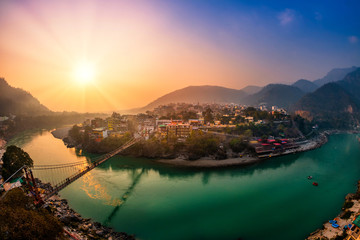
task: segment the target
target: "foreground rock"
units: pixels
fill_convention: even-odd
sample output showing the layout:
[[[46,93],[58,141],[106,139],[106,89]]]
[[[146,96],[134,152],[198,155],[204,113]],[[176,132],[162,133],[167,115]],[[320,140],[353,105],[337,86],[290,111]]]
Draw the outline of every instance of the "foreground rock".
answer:
[[[64,231],[70,239],[78,239],[85,240],[89,239],[106,240],[135,240],[135,236],[122,232],[117,232],[112,229],[90,219],[86,219],[69,207],[68,203],[66,199],[61,199],[58,195],[54,195],[46,201],[43,207],[47,209],[53,213],[64,225]],[[40,188],[47,192],[52,190],[52,185],[43,183],[37,179],[36,180],[39,188]]]

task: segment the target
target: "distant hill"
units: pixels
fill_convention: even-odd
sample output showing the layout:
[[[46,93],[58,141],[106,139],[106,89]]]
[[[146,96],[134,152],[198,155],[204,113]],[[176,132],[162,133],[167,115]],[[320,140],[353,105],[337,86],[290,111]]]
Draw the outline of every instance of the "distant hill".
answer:
[[[349,68],[339,68],[331,70],[326,76],[313,82],[303,79],[298,80],[293,85],[275,84],[270,84],[264,87],[255,86],[251,85],[239,90],[216,86],[191,86],[171,92],[155,100],[144,107],[131,109],[121,111],[128,113],[133,113],[144,112],[152,109],[160,105],[165,105],[171,103],[178,103],[182,102],[187,103],[232,103],[252,105],[255,106],[264,103],[268,106],[275,106],[289,108],[299,101],[306,93],[312,93],[324,84],[341,80],[349,73],[355,71],[357,67],[353,67]],[[360,92],[359,88],[353,84],[347,84],[351,77],[346,81],[348,82],[339,83],[343,88],[350,92]]]
[[[160,105],[165,105],[165,104],[181,102],[186,103],[241,103],[241,100],[247,95],[244,91],[227,88],[223,87],[215,86],[191,86],[171,92],[159,98],[139,110],[142,111],[151,110],[156,107]]]
[[[0,115],[6,115],[10,114],[19,115],[39,115],[51,113],[49,109],[43,105],[35,98],[29,93],[21,89],[12,87],[2,78],[0,78]]]
[[[337,83],[328,83],[323,86],[314,92],[308,94],[303,97],[297,102],[295,106],[297,110],[309,111],[311,114],[316,115],[327,113],[335,113],[340,114],[346,112],[351,112],[358,111],[359,107],[354,97],[350,94]]]
[[[360,105],[360,68],[357,68],[356,70],[346,75],[344,79],[338,82],[337,83],[347,91],[355,98]]]
[[[306,95],[299,100],[294,106],[294,110],[307,111],[303,114],[309,115],[325,127],[346,128],[355,126],[360,124],[360,67],[354,71],[346,75],[343,80],[332,83],[325,84],[314,92]]]
[[[256,105],[264,103],[268,106],[272,106],[285,107],[287,108],[298,101],[301,97],[306,94],[298,88],[293,86],[290,86],[282,84],[269,84],[263,88],[260,92],[253,94],[244,98],[243,103],[250,105]]]
[[[297,81],[291,86],[297,87],[301,90],[306,93],[315,91],[319,86],[312,82],[308,80],[304,79],[301,79]]]
[[[349,73],[354,71],[358,68],[354,66],[350,68],[337,68],[333,69],[324,77],[320,79],[318,79],[312,82],[314,83],[320,87],[321,86],[327,83],[334,82],[341,80]]]
[[[254,94],[258,92],[263,88],[258,86],[248,85],[250,86],[247,86],[241,89],[244,92],[250,95],[250,94]]]

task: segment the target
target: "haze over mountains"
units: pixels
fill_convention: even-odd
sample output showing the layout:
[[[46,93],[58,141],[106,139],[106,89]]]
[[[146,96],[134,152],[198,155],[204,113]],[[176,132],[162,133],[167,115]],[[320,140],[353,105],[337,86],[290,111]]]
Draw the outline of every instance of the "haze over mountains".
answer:
[[[0,78],[0,115],[7,115],[11,114],[20,115],[18,114],[25,115],[39,115],[51,113],[49,109],[43,105],[35,98],[29,93],[21,89],[12,87],[2,78]]]
[[[298,88],[301,90],[306,93],[315,91],[315,90],[320,87],[319,86],[312,82],[308,80],[304,79],[301,79],[297,81],[291,85]]]
[[[313,82],[320,87],[327,83],[338,81],[343,79],[347,74],[356,70],[358,68],[354,66],[350,68],[336,68],[331,70],[325,77],[318,79],[314,81]]]
[[[249,86],[239,90],[217,86],[191,86],[171,92],[159,98],[142,108],[134,109],[133,113],[138,112],[144,112],[152,109],[160,105],[179,102],[188,103],[219,103],[223,104],[232,103],[250,105],[256,106],[260,104],[264,104],[270,107],[274,105],[280,107],[284,107],[292,111],[301,110],[310,112],[313,116],[320,116],[320,112],[326,114],[322,116],[323,118],[327,114],[356,113],[360,110],[360,68],[352,67],[351,68],[333,69],[323,78],[313,81],[301,79],[291,85],[279,84],[270,84],[264,87],[253,86]],[[18,115],[40,115],[52,113],[48,108],[43,105],[29,93],[21,89],[11,87],[4,79],[0,78],[0,114],[3,115],[13,114]],[[325,84],[320,86],[316,84]]]
[[[135,110],[144,112],[160,105],[165,105],[171,103],[181,102],[188,103],[233,103],[251,105],[258,105],[262,103],[268,106],[277,105],[275,106],[288,108],[295,104],[302,97],[308,93],[314,92],[317,89],[327,83],[341,80],[349,73],[357,69],[356,67],[351,67],[349,68],[339,68],[331,70],[327,75],[320,79],[313,81],[301,79],[291,85],[279,84],[270,84],[264,87],[252,86],[248,86],[240,90],[233,89],[216,86],[191,86],[171,92],[159,98],[142,108]]]

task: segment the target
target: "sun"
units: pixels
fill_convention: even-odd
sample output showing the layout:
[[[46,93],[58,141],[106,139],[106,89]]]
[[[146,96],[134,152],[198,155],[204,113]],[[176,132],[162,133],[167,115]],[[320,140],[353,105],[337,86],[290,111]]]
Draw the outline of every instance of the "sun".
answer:
[[[74,69],[74,78],[77,84],[78,83],[80,85],[85,85],[89,84],[93,82],[96,74],[94,65],[88,62],[82,62],[78,64],[77,65]]]

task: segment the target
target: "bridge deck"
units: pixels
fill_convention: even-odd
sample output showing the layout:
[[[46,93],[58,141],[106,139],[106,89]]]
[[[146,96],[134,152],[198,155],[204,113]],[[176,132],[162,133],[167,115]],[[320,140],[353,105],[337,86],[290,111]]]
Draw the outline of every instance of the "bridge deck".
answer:
[[[79,178],[99,165],[103,163],[112,157],[124,150],[130,147],[139,141],[142,138],[133,138],[122,146],[115,150],[109,153],[108,153],[96,161],[92,163],[84,169],[81,170],[77,173],[64,180],[55,186],[54,186],[52,191],[44,197],[46,198],[44,199],[48,199],[59,191],[63,189],[70,184]]]

